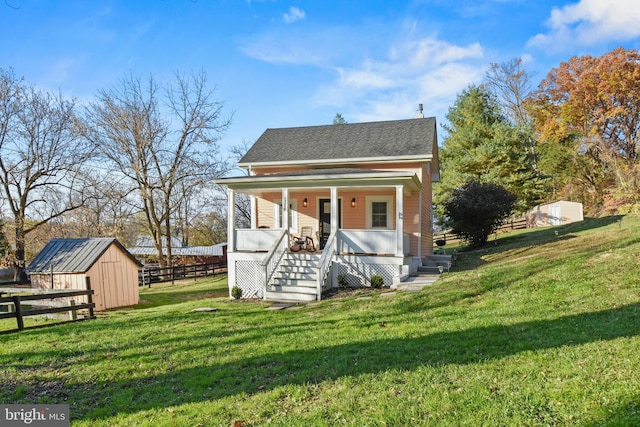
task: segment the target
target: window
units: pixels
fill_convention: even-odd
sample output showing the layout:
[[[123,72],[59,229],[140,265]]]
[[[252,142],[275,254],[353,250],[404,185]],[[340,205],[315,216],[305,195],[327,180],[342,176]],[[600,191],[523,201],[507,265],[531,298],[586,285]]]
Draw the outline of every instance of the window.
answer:
[[[297,200],[290,200],[289,219],[289,226],[290,230],[297,230],[298,228]],[[282,200],[277,198],[274,202],[274,228],[282,228],[282,215],[283,211],[282,206]]]
[[[387,202],[372,202],[372,227],[387,227]]]
[[[376,228],[391,229],[393,226],[393,216],[394,200],[393,196],[366,196],[366,228]]]

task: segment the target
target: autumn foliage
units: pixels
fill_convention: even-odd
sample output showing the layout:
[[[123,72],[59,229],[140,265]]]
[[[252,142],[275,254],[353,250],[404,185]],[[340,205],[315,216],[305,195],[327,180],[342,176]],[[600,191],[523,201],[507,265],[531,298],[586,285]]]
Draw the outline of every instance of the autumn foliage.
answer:
[[[600,57],[584,56],[574,57],[552,69],[529,100],[529,111],[536,125],[539,136],[538,152],[542,159],[540,163],[547,173],[555,177],[557,186],[561,193],[582,194],[596,204],[612,198],[631,205],[638,205],[640,189],[639,139],[640,133],[640,52],[618,48]]]

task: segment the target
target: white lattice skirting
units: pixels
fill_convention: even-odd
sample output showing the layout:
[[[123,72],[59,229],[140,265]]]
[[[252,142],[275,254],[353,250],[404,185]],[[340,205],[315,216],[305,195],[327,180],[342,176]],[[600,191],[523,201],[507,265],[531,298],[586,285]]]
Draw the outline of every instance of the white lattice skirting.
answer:
[[[259,261],[236,261],[235,270],[235,285],[242,289],[242,298],[263,298],[264,284],[264,269]]]
[[[398,265],[392,264],[380,264],[358,263],[347,264],[343,263],[334,263],[332,267],[337,269],[336,276],[344,275],[350,287],[370,287],[371,276],[375,275],[379,275],[383,277],[385,286],[393,285],[394,277],[398,275]]]

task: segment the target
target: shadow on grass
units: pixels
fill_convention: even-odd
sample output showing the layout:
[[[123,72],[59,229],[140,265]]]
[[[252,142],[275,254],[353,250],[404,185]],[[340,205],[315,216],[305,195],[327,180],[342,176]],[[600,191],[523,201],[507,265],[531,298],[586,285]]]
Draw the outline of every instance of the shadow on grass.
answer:
[[[379,373],[391,370],[412,370],[422,366],[465,365],[503,358],[523,352],[573,346],[639,335],[640,304],[633,304],[614,309],[562,317],[553,320],[524,322],[512,325],[495,325],[452,332],[439,333],[413,338],[392,338],[288,351],[253,357],[226,364],[209,364],[136,379],[124,379],[111,382],[81,383],[67,383],[66,397],[77,406],[75,413],[76,419],[102,419],[121,413],[132,413],[142,410],[224,398],[236,395],[250,395],[288,385],[303,385],[335,380],[342,377]]]

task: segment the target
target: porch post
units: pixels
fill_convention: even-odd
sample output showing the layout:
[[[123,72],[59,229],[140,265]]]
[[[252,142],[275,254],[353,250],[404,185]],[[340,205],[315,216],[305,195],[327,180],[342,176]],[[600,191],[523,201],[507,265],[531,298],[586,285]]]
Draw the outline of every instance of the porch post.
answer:
[[[338,229],[338,200],[337,187],[330,187],[331,209],[330,217],[331,225],[331,233],[334,234]]]
[[[288,231],[290,226],[289,221],[289,193],[288,188],[282,188],[282,225],[283,229]]]
[[[235,191],[228,187],[228,213],[227,236],[227,252],[235,252]]]
[[[254,195],[250,195],[250,208],[251,224],[251,228],[256,230],[257,226],[257,219],[256,204],[256,200]]]
[[[396,256],[404,256],[403,239],[404,222],[403,221],[403,186],[397,184],[396,189],[396,235],[397,239]]]

